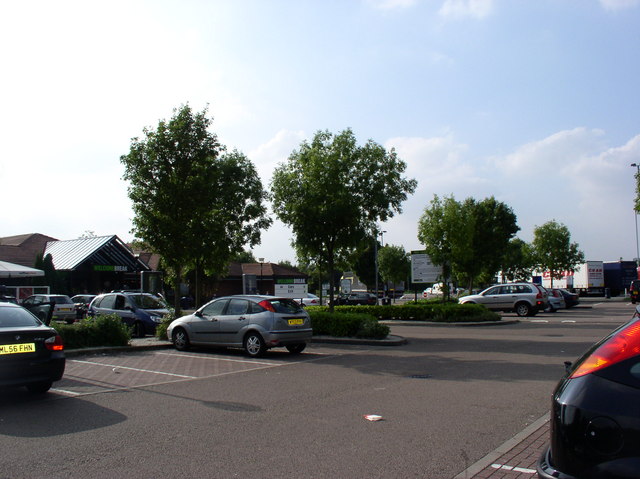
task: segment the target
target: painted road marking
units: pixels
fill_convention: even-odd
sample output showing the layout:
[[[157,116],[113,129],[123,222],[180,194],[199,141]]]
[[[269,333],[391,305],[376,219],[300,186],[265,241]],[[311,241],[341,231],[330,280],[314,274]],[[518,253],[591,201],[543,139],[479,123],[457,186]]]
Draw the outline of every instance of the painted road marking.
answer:
[[[183,375],[165,372],[144,369],[128,367],[119,365],[109,364],[97,362],[90,361],[76,360],[70,360],[73,362],[101,366],[114,368],[114,371],[119,369],[130,370],[141,372],[145,372],[183,378],[188,379],[196,379],[199,377],[195,376]]]
[[[191,358],[212,360],[219,361],[227,361],[231,362],[244,363],[264,365],[274,366],[280,364],[275,362],[264,362],[238,359],[207,356],[175,353],[165,353],[159,352],[154,355],[163,355],[175,357]]]
[[[528,468],[516,467],[507,465],[497,464],[493,464],[490,466],[496,469],[510,471],[529,474],[535,474],[537,470],[533,470]]]

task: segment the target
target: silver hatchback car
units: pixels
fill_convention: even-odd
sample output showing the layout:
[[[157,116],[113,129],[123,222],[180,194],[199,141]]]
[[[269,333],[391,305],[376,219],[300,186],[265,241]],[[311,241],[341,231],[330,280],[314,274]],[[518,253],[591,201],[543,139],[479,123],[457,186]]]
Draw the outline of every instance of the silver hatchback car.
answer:
[[[167,329],[167,333],[177,350],[187,350],[192,345],[237,347],[243,348],[249,356],[258,357],[268,349],[276,347],[285,347],[293,354],[301,353],[312,336],[312,329],[309,315],[294,299],[260,295],[238,295],[218,298],[208,303],[192,314],[174,320]]]

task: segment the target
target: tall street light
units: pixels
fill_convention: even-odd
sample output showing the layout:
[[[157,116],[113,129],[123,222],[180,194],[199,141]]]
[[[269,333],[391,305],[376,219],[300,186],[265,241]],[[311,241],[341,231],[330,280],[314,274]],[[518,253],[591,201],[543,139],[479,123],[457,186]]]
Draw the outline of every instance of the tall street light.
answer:
[[[375,277],[375,289],[376,305],[378,305],[378,286],[379,288],[378,281],[378,257],[377,238],[379,234],[382,238],[384,233],[387,231],[382,231],[378,232],[376,228],[375,232],[374,243],[374,255]]]
[[[260,288],[262,286],[263,274],[263,268],[264,258],[258,258],[258,260],[260,263],[260,279],[258,288],[258,294],[263,294]]]
[[[636,245],[636,261],[638,266],[640,266],[640,244],[638,236],[638,213],[635,206],[635,199],[634,201],[634,211],[635,223]],[[636,167],[637,171],[635,176],[636,182],[636,195],[637,193],[637,183],[640,176],[640,164],[633,163],[629,166]]]

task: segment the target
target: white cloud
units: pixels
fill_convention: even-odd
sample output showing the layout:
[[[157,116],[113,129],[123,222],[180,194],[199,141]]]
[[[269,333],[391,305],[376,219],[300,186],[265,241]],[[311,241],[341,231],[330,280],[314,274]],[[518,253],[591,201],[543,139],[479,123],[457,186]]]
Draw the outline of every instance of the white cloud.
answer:
[[[248,156],[256,166],[263,182],[263,187],[268,187],[270,181],[274,170],[279,163],[286,161],[291,153],[298,148],[300,144],[304,139],[304,132],[300,131],[280,130],[275,136],[263,144],[248,153]]]
[[[617,11],[630,8],[633,8],[640,5],[640,0],[599,0],[602,7],[606,10],[613,11]]]
[[[451,17],[455,18],[466,17],[472,17],[480,19],[484,18],[492,12],[493,8],[493,0],[446,0],[439,11],[439,14],[444,17]]]
[[[533,172],[537,171],[542,175],[547,168],[573,169],[575,162],[585,155],[590,154],[598,147],[604,132],[596,129],[591,130],[580,127],[570,130],[562,131],[551,135],[546,138],[523,145],[514,152],[502,158],[495,160],[496,167],[507,176],[521,175],[523,171]]]

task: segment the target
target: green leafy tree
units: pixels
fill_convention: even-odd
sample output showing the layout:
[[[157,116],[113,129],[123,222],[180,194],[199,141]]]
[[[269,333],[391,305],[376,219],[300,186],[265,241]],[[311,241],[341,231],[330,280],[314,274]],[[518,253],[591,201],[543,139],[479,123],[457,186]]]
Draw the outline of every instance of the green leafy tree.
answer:
[[[274,211],[278,218],[291,227],[294,235],[293,242],[299,257],[316,259],[330,274],[330,298],[332,305],[335,288],[334,272],[337,261],[346,257],[366,238],[375,235],[377,221],[385,221],[401,211],[401,204],[415,189],[417,182],[402,176],[407,165],[398,158],[395,150],[387,151],[381,146],[370,140],[363,146],[357,146],[354,134],[349,128],[336,135],[325,131],[317,132],[310,143],[305,141],[290,156],[287,161],[279,165],[274,172],[271,188]]]
[[[399,283],[406,280],[410,274],[410,268],[411,266],[410,257],[402,246],[390,245],[386,245],[378,251],[378,261],[379,271],[383,281],[387,282]]]
[[[232,262],[247,263],[256,263],[258,262],[253,253],[254,252],[243,250],[233,255],[231,259]]]
[[[510,242],[502,258],[502,268],[503,278],[509,281],[529,281],[536,264],[532,246],[519,238],[513,238]]]
[[[534,229],[534,239],[532,244],[536,265],[541,271],[550,271],[551,283],[553,287],[553,280],[562,278],[565,271],[574,272],[577,265],[585,261],[583,252],[579,250],[579,246],[576,242],[571,242],[571,236],[569,230],[565,225],[554,220],[552,220]]]
[[[169,121],[161,120],[156,129],[144,128],[144,138],[132,138],[129,154],[120,157],[126,169],[123,178],[129,182],[128,194],[134,205],[133,233],[163,257],[166,264],[173,274],[176,315],[180,314],[180,286],[185,269],[194,268],[198,271],[222,272],[232,255],[241,251],[244,244],[255,245],[260,241],[260,231],[270,225],[263,202],[267,198],[254,166],[244,155],[236,151],[227,154],[214,133],[208,131],[212,121],[207,117],[207,108],[200,112],[194,112],[186,105],[176,110]]]
[[[357,276],[360,281],[366,285],[370,290],[374,290],[376,282],[376,267],[375,263],[376,247],[380,250],[380,244],[375,244],[373,238],[368,238],[349,256],[348,261],[350,268]],[[378,282],[382,281],[380,275],[378,275]]]
[[[418,236],[434,264],[443,265],[443,280],[448,281],[452,274],[458,278],[466,281],[469,291],[473,288],[474,281],[480,277],[491,278],[500,270],[502,258],[511,239],[519,229],[516,223],[516,217],[510,207],[492,197],[479,201],[469,197],[462,203],[456,201],[453,196],[442,199],[435,195],[429,207],[425,209],[418,226]]]

